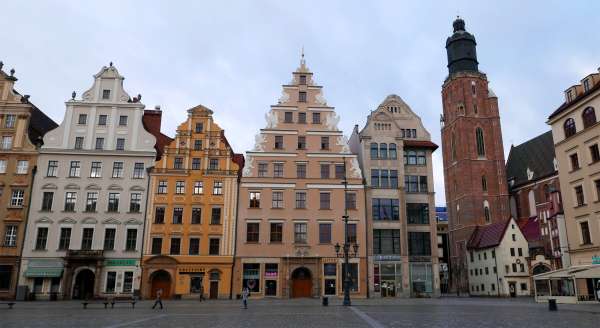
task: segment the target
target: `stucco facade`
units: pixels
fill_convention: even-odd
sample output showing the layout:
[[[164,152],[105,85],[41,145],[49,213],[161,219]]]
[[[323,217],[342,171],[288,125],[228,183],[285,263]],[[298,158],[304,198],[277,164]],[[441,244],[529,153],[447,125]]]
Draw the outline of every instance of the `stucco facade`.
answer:
[[[188,110],[188,119],[178,127],[175,139],[166,146],[162,157],[151,171],[151,196],[147,211],[148,220],[145,238],[142,293],[145,298],[154,297],[157,289],[162,289],[163,297],[199,298],[201,293],[207,298],[229,298],[235,241],[237,198],[239,170],[243,165],[243,158],[234,154],[221,128],[213,121],[212,110],[200,105]]]
[[[365,200],[361,173],[356,155],[352,154],[342,133],[337,126],[339,119],[334,110],[324,99],[322,87],[317,84],[303,58],[290,83],[283,85],[282,95],[277,105],[273,105],[266,116],[267,124],[255,138],[255,148],[246,153],[246,162],[240,187],[233,293],[239,295],[244,287],[248,287],[253,297],[276,297],[281,298],[331,296],[342,295],[342,259],[336,256],[335,243],[344,244],[344,188],[342,184],[345,167],[348,181],[349,244],[358,245],[358,255],[351,259],[349,271],[353,281],[350,290],[353,296],[363,297],[367,295],[367,255],[366,227],[364,207]]]
[[[123,88],[123,78],[112,64],[108,67],[104,67],[94,77],[94,84],[77,99],[75,92],[67,103],[64,119],[59,127],[47,133],[37,161],[38,169],[33,187],[36,191],[32,197],[19,284],[26,285],[37,299],[54,298],[84,298],[102,296],[133,295],[140,285],[140,262],[148,187],[147,169],[154,166],[156,138],[144,129],[142,122],[144,108],[139,95],[132,99]]]
[[[380,297],[439,296],[439,272],[432,165],[432,153],[438,147],[430,141],[430,134],[424,127],[421,120],[398,95],[390,95],[368,116],[366,126],[359,131],[357,125],[350,139],[350,145],[353,152],[358,154],[359,161],[366,183],[366,213],[368,222],[369,264],[369,287],[371,296]]]
[[[0,254],[0,299],[10,299],[15,298],[21,251],[23,244],[31,189],[37,156],[37,149],[41,144],[41,138],[47,130],[57,127],[55,123],[29,102],[29,96],[22,96],[14,90],[14,85],[17,79],[14,75],[14,70],[8,75],[2,69],[2,63],[0,62],[0,202]]]

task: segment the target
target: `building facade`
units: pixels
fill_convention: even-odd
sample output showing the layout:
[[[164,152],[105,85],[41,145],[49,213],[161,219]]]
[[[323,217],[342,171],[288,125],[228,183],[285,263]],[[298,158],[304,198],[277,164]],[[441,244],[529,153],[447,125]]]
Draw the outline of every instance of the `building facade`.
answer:
[[[339,119],[332,107],[327,105],[322,92],[322,87],[318,85],[302,58],[300,66],[293,74],[292,82],[283,86],[283,92],[278,104],[272,106],[266,117],[268,125],[256,136],[254,149],[246,153],[246,162],[240,187],[236,255],[234,274],[233,292],[238,295],[244,287],[249,287],[252,297],[277,297],[281,298],[330,296],[341,295],[343,275],[346,269],[342,260],[336,256],[335,244],[344,244],[344,224],[342,219],[347,206],[349,219],[348,236],[350,251],[354,253],[354,245],[358,245],[356,257],[352,258],[348,268],[352,281],[350,291],[355,296],[365,297],[367,293],[367,248],[364,206],[365,202],[361,171],[356,156],[351,153],[342,132],[336,127]],[[343,184],[345,174],[348,180],[346,202]]]
[[[0,148],[0,205],[0,256],[0,299],[15,299],[21,252],[23,245],[31,189],[38,152],[37,148],[42,145],[42,137],[47,131],[56,127],[56,123],[48,117],[29,101],[29,96],[20,94],[14,90],[14,85],[17,79],[14,75],[14,69],[7,75],[2,69],[3,65],[0,61],[0,137],[2,141]]]
[[[140,285],[142,237],[149,181],[147,171],[154,163],[156,138],[143,128],[144,105],[140,101],[141,95],[131,99],[123,88],[123,78],[112,64],[95,75],[92,87],[83,93],[81,99],[76,99],[76,92],[67,103],[64,119],[60,126],[47,133],[37,161],[38,168],[33,187],[36,192],[32,195],[19,284],[27,287],[36,299],[56,298],[79,299],[102,296],[133,295]]]
[[[368,116],[366,126],[360,130],[356,126],[350,139],[351,150],[358,155],[360,165],[366,181],[366,212],[369,230],[368,242],[372,250],[369,254],[369,287],[371,296],[394,297],[438,296],[440,287],[438,254],[432,167],[432,153],[437,147],[430,139],[430,134],[424,127],[421,120],[398,95],[390,95]]]
[[[511,218],[505,221],[483,226],[477,226],[468,244],[469,257],[468,264],[470,296],[492,296],[507,297],[530,296],[532,292],[527,258],[529,257],[528,242],[515,220]]]
[[[163,297],[199,298],[200,294],[213,299],[230,297],[231,280],[235,239],[238,181],[238,174],[243,166],[243,157],[234,154],[221,128],[214,122],[211,110],[200,105],[188,110],[188,119],[178,127],[175,139],[166,146],[161,159],[157,161],[150,174],[151,178],[150,187],[151,196],[147,211],[147,225],[143,261],[143,294],[145,298],[155,297],[157,289],[162,289]]]
[[[436,207],[437,236],[438,253],[440,284],[440,294],[447,294],[449,291],[449,269],[450,265],[449,262],[450,256],[449,249],[448,226],[448,219],[446,207]]]
[[[453,22],[454,34],[446,40],[449,74],[442,87],[443,112],[441,119],[441,129],[446,200],[449,219],[449,227],[451,263],[451,286],[463,293],[468,291],[466,265],[466,245],[475,228],[482,225],[505,221],[510,215],[500,120],[497,98],[488,86],[487,76],[478,69],[475,37],[465,30],[465,22],[459,18]]]

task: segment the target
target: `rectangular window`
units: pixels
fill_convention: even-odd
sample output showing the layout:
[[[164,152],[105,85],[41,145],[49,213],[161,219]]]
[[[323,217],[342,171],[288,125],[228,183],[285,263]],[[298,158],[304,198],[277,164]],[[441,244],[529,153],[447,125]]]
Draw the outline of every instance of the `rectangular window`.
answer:
[[[357,243],[357,225],[355,224],[348,224],[348,229],[347,238],[349,243]]]
[[[574,188],[576,197],[577,206],[584,206],[585,204],[585,199],[583,191],[583,187],[580,185],[581,186],[577,186]]]
[[[83,149],[84,137],[76,137],[75,140],[74,149],[80,150]]]
[[[79,114],[78,119],[78,124],[83,125],[85,125],[87,121],[87,114]]]
[[[306,137],[304,136],[298,136],[297,145],[297,149],[306,149]]]
[[[54,193],[52,192],[44,192],[43,195],[41,211],[51,211],[52,209],[53,197]]]
[[[7,150],[11,149],[12,147],[12,136],[3,136],[2,139],[2,149]]]
[[[215,181],[213,184],[213,195],[222,195],[223,193],[223,182],[219,181]]]
[[[194,195],[198,195],[203,193],[203,182],[201,181],[196,181],[194,182],[193,193]]]
[[[320,124],[321,122],[321,117],[320,113],[316,112],[318,113],[312,113],[312,123],[315,124]]]
[[[164,180],[160,180],[158,183],[157,189],[157,193],[160,194],[166,194],[167,192],[167,181]]]
[[[595,144],[589,147],[590,151],[591,159],[592,159],[592,163],[596,163],[596,162],[600,161],[600,152],[598,144]]]
[[[122,162],[115,162],[113,163],[112,178],[121,178],[123,177],[124,163]]]
[[[130,196],[130,203],[129,212],[132,213],[140,213],[141,211],[141,206],[142,194],[140,193],[131,193]]]
[[[181,239],[179,238],[171,238],[170,245],[170,255],[179,255],[180,253]]]
[[[430,234],[429,232],[408,232],[409,244],[409,256],[431,256]]]
[[[273,243],[280,243],[282,242],[283,230],[283,223],[277,222],[273,222],[275,223],[270,223],[270,242]]]
[[[101,126],[106,126],[107,124],[107,115],[99,115],[98,120],[98,125]]]
[[[579,169],[580,167],[578,159],[578,154],[577,153],[569,155],[571,163],[571,168],[573,171]]]
[[[283,196],[283,192],[281,191],[273,191],[272,196],[272,208],[283,208],[284,204]]]
[[[58,249],[61,250],[68,250],[70,245],[71,233],[71,228],[67,227],[61,227],[60,231],[59,244]]]
[[[273,168],[274,166],[274,177],[283,177],[284,175],[284,164],[282,163],[274,163]]]
[[[18,160],[17,163],[17,167],[16,174],[27,174],[28,170],[28,163],[30,163],[26,160]]]
[[[274,148],[277,149],[283,149],[283,136],[278,136],[280,135],[276,136],[275,135]]]
[[[194,149],[195,151],[199,151],[202,150],[202,140],[197,139],[195,140],[194,141]]]
[[[321,137],[321,150],[329,150],[329,137],[325,136]]]
[[[123,138],[117,138],[116,146],[116,150],[120,150],[121,151],[125,149],[125,139]]]
[[[81,249],[84,250],[90,250],[92,249],[93,239],[94,229],[92,228],[83,228],[82,236]]]
[[[219,255],[220,247],[220,239],[216,238],[210,238],[209,241],[209,255]]]
[[[319,243],[323,244],[327,244],[331,243],[331,231],[332,225],[329,223],[322,223],[320,224],[319,225]]]
[[[198,238],[190,238],[189,241],[189,249],[188,254],[191,255],[199,255],[200,245],[200,239]]]
[[[97,137],[95,143],[95,149],[98,150],[103,150],[104,146],[104,138],[100,137]]]
[[[515,249],[514,248],[510,248],[510,254],[513,258],[515,255]]]
[[[259,241],[259,223],[252,222],[248,222],[246,225],[246,242],[249,243],[258,243]]]
[[[306,123],[306,113],[302,112],[298,113],[298,123],[304,123],[302,124]]]
[[[221,224],[221,208],[219,207],[213,207],[211,210],[211,220],[210,224],[213,225],[217,225]]]
[[[379,255],[400,255],[400,230],[394,229],[373,229],[373,250],[374,254]]]
[[[35,250],[46,250],[46,246],[48,234],[48,228],[46,227],[38,227],[36,241]]]
[[[203,123],[199,122],[201,123],[196,123],[195,126],[195,133],[202,133],[203,131]]]
[[[343,164],[336,164],[335,167],[335,178],[338,179],[344,179],[345,175],[345,168]]]
[[[108,251],[109,250],[114,250],[116,233],[116,229],[114,228],[106,228],[105,231],[104,238],[104,242],[103,249]]]
[[[320,209],[330,209],[330,193],[326,192],[321,192],[320,195]]]
[[[306,75],[300,75],[299,80],[299,84],[302,85],[306,85]]]
[[[307,100],[307,96],[306,92],[302,91],[299,92],[299,97],[298,101],[301,102],[306,102]]]
[[[66,192],[65,195],[65,202],[64,211],[67,212],[73,212],[75,211],[76,199],[76,192]]]
[[[152,240],[151,252],[153,255],[157,255],[161,254],[162,248],[162,238],[158,237],[153,237]]]
[[[372,201],[372,210],[373,220],[399,220],[399,200],[395,199],[373,198]]]
[[[177,194],[185,194],[185,181],[176,181],[175,192]]]
[[[215,158],[211,158],[210,160],[209,158],[209,170],[218,170],[219,168],[219,160]]]
[[[24,190],[22,189],[14,189],[12,192],[11,197],[11,201],[10,206],[13,207],[22,207],[24,204]]]
[[[580,226],[582,241],[582,245],[588,245],[592,244],[590,232],[589,225],[588,221],[582,221],[584,222],[580,222]]]
[[[429,211],[428,204],[422,203],[406,203],[407,216],[407,220],[409,224],[429,224]]]
[[[133,290],[133,272],[131,271],[126,271],[125,273],[124,271],[123,286],[123,293],[131,293]]]
[[[328,164],[320,164],[320,175],[321,179],[329,179],[330,177],[330,165]]]
[[[284,123],[293,123],[293,113],[291,112],[285,112],[284,115]]]
[[[120,116],[119,117],[119,126],[127,126],[128,120],[128,116],[122,115]]]
[[[109,193],[108,202],[108,207],[107,211],[110,212],[118,212],[119,210],[119,202],[120,194],[118,193]]]
[[[181,157],[176,157],[174,158],[173,167],[175,169],[183,169],[183,158]]]
[[[266,163],[259,163],[258,166],[258,176],[261,177],[265,177],[267,176],[268,168],[268,164]]]
[[[306,207],[306,192],[296,192],[295,197],[296,195],[295,207],[298,209],[305,209]]]
[[[183,208],[179,207],[175,207],[174,209],[173,207],[173,212],[172,223],[175,224],[182,224],[183,218]]]
[[[249,201],[249,207],[252,208],[260,208],[260,192],[250,192]]]
[[[12,114],[7,114],[5,117],[5,122],[4,127],[7,128],[14,128],[16,123],[16,115]]]
[[[192,170],[200,170],[201,168],[201,159],[199,158],[192,158]]]
[[[69,177],[79,177],[80,175],[81,165],[80,161],[72,161],[70,162]]]
[[[17,231],[18,227],[13,225],[7,225],[5,228],[4,244],[2,245],[5,247],[16,247],[17,241]]]
[[[133,178],[136,179],[143,179],[144,177],[144,172],[145,170],[144,163],[135,163],[134,165]]]
[[[115,292],[116,282],[116,272],[112,271],[108,271],[110,272],[107,272],[106,285],[106,293],[113,293]]]
[[[371,169],[371,187],[374,188],[379,188],[380,186],[379,170],[377,169]]]
[[[304,163],[298,163],[296,164],[297,178],[306,178],[306,164]]]
[[[201,208],[192,208],[191,224],[201,224],[202,218],[202,212]]]
[[[58,161],[52,160],[50,160],[49,162],[48,160],[47,177],[56,177],[58,172]]]
[[[86,212],[96,212],[96,210],[98,199],[98,192],[87,192],[85,213]]]
[[[102,163],[100,162],[92,162],[91,165],[90,177],[93,178],[99,178],[101,177],[102,169]]]
[[[345,205],[347,209],[353,209],[351,210],[357,209],[356,200],[356,193],[346,193],[346,203]]]
[[[517,250],[518,252],[518,256],[523,256],[522,248],[518,248]]]
[[[165,208],[163,207],[156,207],[155,210],[155,218],[154,223],[159,224],[163,224],[164,222],[165,212]]]
[[[307,242],[307,224],[305,223],[294,223],[294,241],[295,243],[306,244]]]
[[[600,179],[594,181],[597,197],[597,201],[600,201]]]
[[[104,89],[102,95],[102,99],[105,100],[106,100],[110,99],[110,90],[108,89]]]

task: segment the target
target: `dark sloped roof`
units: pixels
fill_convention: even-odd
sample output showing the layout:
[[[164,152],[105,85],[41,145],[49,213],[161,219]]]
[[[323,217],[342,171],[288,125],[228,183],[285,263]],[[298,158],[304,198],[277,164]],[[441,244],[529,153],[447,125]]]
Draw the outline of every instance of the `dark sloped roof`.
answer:
[[[28,130],[28,135],[30,140],[34,145],[39,144],[40,146],[43,142],[43,137],[47,132],[56,128],[59,125],[55,122],[33,104],[29,104],[31,105],[31,112]]]
[[[438,147],[438,145],[430,141],[426,140],[413,140],[405,139],[403,143],[405,148],[406,147],[425,148],[429,148],[433,151],[435,151]]]
[[[484,226],[477,226],[473,232],[467,246],[468,249],[482,249],[494,247],[499,245],[503,237],[505,231],[508,225],[511,220],[509,218],[508,220]]]
[[[574,105],[590,94],[600,89],[600,83],[596,83],[595,85],[590,88],[587,92],[584,92],[578,95],[576,98],[569,102],[565,102],[551,114],[548,118],[549,120],[558,115],[564,111],[568,108]]]
[[[518,224],[523,234],[528,242],[532,242],[537,241],[541,239],[541,232],[539,218],[535,217],[522,220],[525,222],[519,222]]]
[[[543,178],[556,173],[554,166],[555,153],[552,132],[549,131],[519,145],[511,147],[506,165],[507,180],[514,180],[513,188],[529,182],[527,175],[527,168],[534,172],[533,181]]]

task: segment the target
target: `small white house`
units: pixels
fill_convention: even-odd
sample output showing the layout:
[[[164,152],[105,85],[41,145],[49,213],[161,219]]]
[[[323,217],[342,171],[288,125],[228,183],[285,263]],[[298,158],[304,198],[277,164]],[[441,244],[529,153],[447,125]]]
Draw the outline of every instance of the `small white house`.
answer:
[[[468,244],[469,255],[468,262],[468,277],[470,294],[474,296],[491,296],[506,297],[531,296],[531,288],[527,258],[529,257],[528,242],[515,220],[511,218],[506,221],[477,227],[472,234]]]

